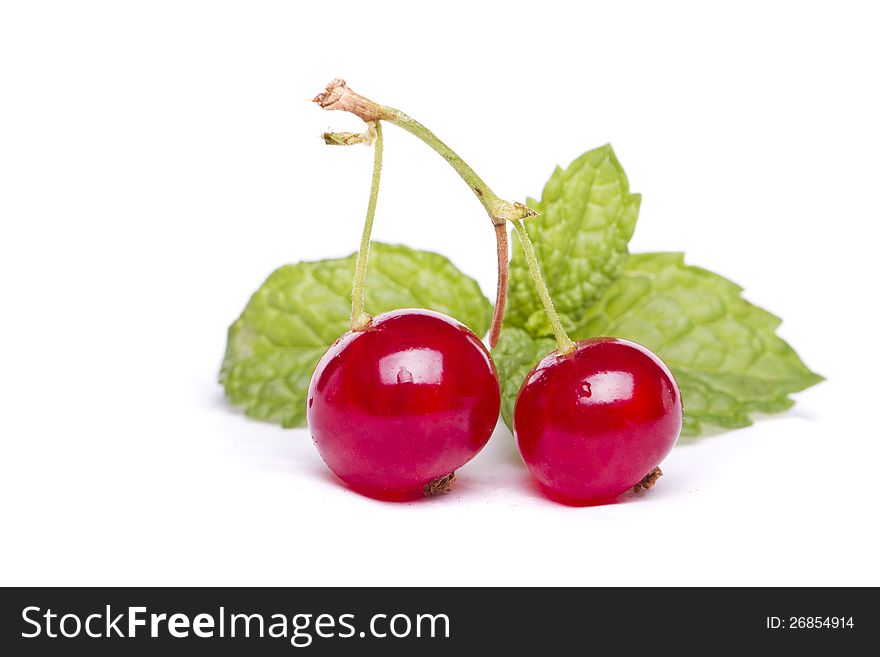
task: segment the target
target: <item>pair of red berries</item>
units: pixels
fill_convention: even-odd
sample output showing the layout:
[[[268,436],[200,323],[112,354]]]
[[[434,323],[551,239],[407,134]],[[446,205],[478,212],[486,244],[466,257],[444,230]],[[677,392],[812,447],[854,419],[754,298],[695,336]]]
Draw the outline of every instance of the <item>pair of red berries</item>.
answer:
[[[376,316],[365,330],[347,332],[324,355],[312,376],[308,396],[308,424],[320,455],[335,474],[355,491],[384,500],[409,500],[445,487],[452,473],[476,455],[488,441],[497,422],[501,398],[495,368],[487,349],[474,333],[446,315],[422,310],[399,310]],[[679,434],[682,418],[681,394],[668,369],[654,353],[634,343],[612,337],[580,341],[573,352],[562,356],[554,352],[542,359],[524,381],[516,402],[514,422],[519,449],[528,468],[549,497],[574,506],[608,502],[642,482],[671,450]]]

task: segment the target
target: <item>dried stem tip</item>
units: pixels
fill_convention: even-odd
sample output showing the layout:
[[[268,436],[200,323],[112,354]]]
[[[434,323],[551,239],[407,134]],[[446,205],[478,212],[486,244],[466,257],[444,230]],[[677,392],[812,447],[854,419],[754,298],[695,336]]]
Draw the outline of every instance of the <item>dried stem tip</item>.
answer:
[[[324,141],[327,145],[336,145],[347,146],[359,144],[368,145],[372,145],[376,138],[376,133],[375,124],[369,124],[367,130],[363,133],[341,132],[326,132],[322,134]]]
[[[318,95],[312,100],[324,109],[346,111],[354,114],[366,122],[374,122],[383,118],[380,106],[349,89],[345,81],[341,79],[335,79],[326,86],[326,90]]]

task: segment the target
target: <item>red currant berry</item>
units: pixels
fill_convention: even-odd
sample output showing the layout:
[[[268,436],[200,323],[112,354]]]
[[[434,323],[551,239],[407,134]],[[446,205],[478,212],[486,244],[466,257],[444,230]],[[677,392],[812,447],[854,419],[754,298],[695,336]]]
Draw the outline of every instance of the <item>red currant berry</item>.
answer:
[[[542,359],[525,380],[517,398],[514,417],[515,431],[520,451],[530,471],[546,494],[557,501],[574,505],[590,505],[610,501],[642,482],[671,450],[679,436],[682,420],[681,394],[668,368],[655,354],[638,344],[617,338],[598,338],[577,342],[574,352],[561,356],[554,352]]]
[[[378,315],[365,330],[347,332],[323,355],[311,379],[307,404],[308,424],[317,449],[329,468],[355,491],[380,499],[393,500],[413,499],[431,491],[432,486],[473,458],[489,440],[497,421],[500,404],[500,392],[494,365],[483,343],[471,330],[443,314],[422,310],[405,309]]]

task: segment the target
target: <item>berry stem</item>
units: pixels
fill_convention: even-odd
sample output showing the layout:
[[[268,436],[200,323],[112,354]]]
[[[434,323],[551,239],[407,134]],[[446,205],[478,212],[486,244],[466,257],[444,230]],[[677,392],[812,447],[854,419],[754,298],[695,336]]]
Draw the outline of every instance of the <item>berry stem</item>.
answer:
[[[371,187],[366,217],[357,257],[352,293],[351,328],[354,332],[365,329],[370,323],[372,319],[365,311],[364,287],[372,228],[376,208],[381,174],[383,150],[383,140],[382,129],[379,121],[375,121],[371,129],[375,131],[374,158]]]
[[[534,282],[537,293],[541,301],[557,342],[557,351],[559,355],[565,355],[575,350],[575,344],[567,334],[562,325],[537,261],[533,246],[522,220],[514,220],[513,226],[521,243],[531,276]]]
[[[503,224],[506,218],[502,214],[510,211],[511,204],[498,197],[470,166],[456,153],[427,128],[417,121],[399,110],[388,107],[382,107],[383,119],[398,126],[417,137],[430,147],[448,162],[470,188],[485,209],[494,224]]]
[[[358,144],[371,145],[376,139],[375,122],[367,123],[368,127],[364,133],[338,132],[326,132],[322,134],[325,144],[347,146]]]
[[[506,223],[494,224],[496,235],[498,267],[496,301],[490,329],[489,340],[490,347],[495,348],[501,331],[508,284],[508,252],[508,240]],[[497,302],[500,298],[501,302]]]
[[[417,137],[444,158],[472,190],[486,211],[495,228],[498,257],[498,289],[492,326],[490,330],[490,346],[494,347],[501,328],[507,293],[507,274],[508,264],[506,227],[499,230],[498,226],[504,227],[506,221],[516,221],[537,214],[521,203],[506,201],[497,196],[467,163],[425,126],[399,110],[373,102],[348,88],[344,80],[336,79],[327,85],[326,90],[313,98],[323,109],[349,111],[368,123],[383,120],[398,126]]]

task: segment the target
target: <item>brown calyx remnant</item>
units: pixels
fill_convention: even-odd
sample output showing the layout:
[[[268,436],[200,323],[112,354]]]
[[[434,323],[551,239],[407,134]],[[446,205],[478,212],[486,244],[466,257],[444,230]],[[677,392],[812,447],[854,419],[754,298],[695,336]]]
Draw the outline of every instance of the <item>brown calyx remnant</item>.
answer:
[[[381,106],[350,90],[343,79],[334,79],[327,86],[325,91],[317,95],[313,100],[324,109],[346,111],[354,114],[366,122],[373,122],[382,119]]]
[[[443,495],[450,492],[455,481],[455,473],[453,472],[444,476],[436,478],[424,486],[424,495],[427,497],[431,497]]]
[[[663,475],[662,471],[659,467],[655,467],[652,471],[647,474],[640,482],[633,487],[633,492],[637,492],[646,491],[653,487],[661,476]]]

